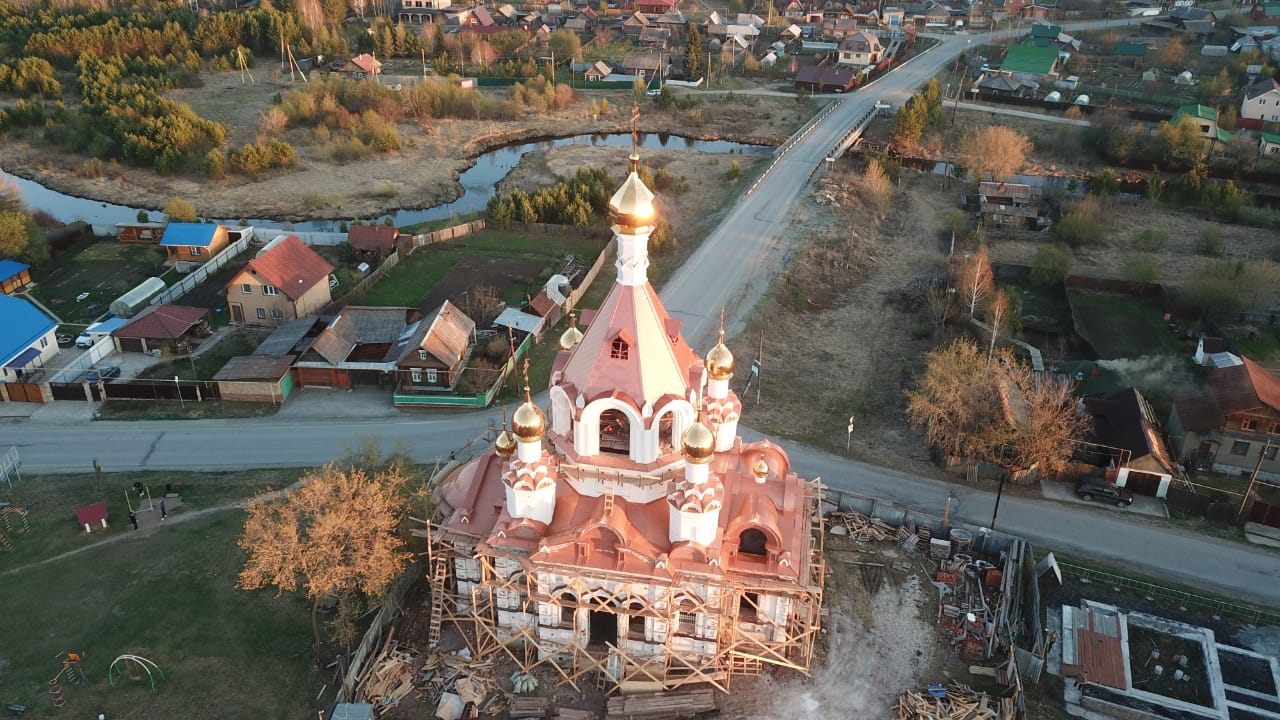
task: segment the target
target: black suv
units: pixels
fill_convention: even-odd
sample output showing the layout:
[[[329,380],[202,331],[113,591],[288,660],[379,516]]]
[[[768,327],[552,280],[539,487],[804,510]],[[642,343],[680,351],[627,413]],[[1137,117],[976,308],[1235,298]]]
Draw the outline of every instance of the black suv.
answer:
[[[1110,502],[1119,507],[1125,507],[1131,505],[1133,501],[1133,494],[1126,489],[1119,487],[1098,478],[1090,477],[1084,477],[1077,486],[1076,493],[1082,500],[1089,501],[1097,500]]]

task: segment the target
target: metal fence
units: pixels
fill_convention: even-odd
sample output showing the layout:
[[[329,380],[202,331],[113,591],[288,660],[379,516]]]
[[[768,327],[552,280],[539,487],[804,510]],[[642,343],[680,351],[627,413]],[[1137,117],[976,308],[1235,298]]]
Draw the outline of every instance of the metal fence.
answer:
[[[1215,617],[1229,616],[1253,624],[1280,624],[1280,612],[1245,603],[1234,602],[1211,597],[1076,565],[1057,560],[1057,564],[1065,575],[1074,576],[1079,582],[1105,584],[1117,589],[1133,590],[1147,597],[1178,603],[1179,607],[1189,608],[1194,607],[1212,612]]]

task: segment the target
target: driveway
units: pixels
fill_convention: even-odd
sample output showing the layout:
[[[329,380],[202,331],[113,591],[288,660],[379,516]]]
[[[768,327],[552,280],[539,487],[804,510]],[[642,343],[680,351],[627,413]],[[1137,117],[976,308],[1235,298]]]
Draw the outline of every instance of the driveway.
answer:
[[[1149,496],[1135,494],[1133,504],[1125,508],[1119,508],[1110,503],[1084,501],[1076,495],[1074,485],[1067,482],[1058,482],[1044,479],[1041,483],[1042,497],[1051,500],[1093,507],[1098,512],[1109,512],[1125,515],[1137,514],[1163,518],[1169,517],[1165,503],[1162,499]]]

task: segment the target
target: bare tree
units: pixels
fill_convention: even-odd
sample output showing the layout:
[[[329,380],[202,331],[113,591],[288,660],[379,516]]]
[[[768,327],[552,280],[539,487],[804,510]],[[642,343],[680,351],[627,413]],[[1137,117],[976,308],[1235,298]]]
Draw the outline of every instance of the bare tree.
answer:
[[[1016,437],[1010,445],[1015,451],[1014,461],[1025,468],[1038,464],[1046,469],[1061,466],[1070,458],[1076,442],[1087,436],[1092,426],[1090,415],[1079,411],[1080,400],[1076,397],[1072,383],[1065,378],[1051,375],[1036,376],[1030,367],[1017,363],[1005,369],[1011,386],[1017,388],[1025,399],[1025,425],[1017,429]]]
[[[998,336],[1008,323],[1009,301],[1007,294],[1001,289],[996,289],[992,299],[985,309],[985,320],[990,329],[990,341],[987,359],[989,365],[994,353]]]
[[[1031,140],[1025,135],[1004,126],[987,126],[980,129],[969,131],[961,141],[960,155],[964,163],[978,174],[980,180],[990,176],[993,180],[1002,181],[1022,167],[1025,163],[1027,154],[1034,146]]]
[[[951,314],[953,297],[952,292],[945,288],[935,287],[929,290],[925,299],[925,306],[927,314],[939,333],[942,332]]]
[[[403,494],[406,479],[399,466],[395,464],[371,474],[355,466],[345,471],[330,465],[304,476],[301,487],[279,500],[256,500],[248,506],[244,532],[237,544],[249,554],[239,577],[239,586],[247,590],[273,586],[279,593],[296,591],[300,585],[312,602],[313,638],[317,661],[320,657],[319,605],[324,598],[334,597],[342,604],[357,595],[372,599],[386,592],[412,557],[396,530],[407,508]]]
[[[991,293],[994,286],[993,275],[988,253],[985,247],[979,247],[963,264],[960,270],[958,285],[961,295],[971,317],[975,316],[977,306],[983,302]]]

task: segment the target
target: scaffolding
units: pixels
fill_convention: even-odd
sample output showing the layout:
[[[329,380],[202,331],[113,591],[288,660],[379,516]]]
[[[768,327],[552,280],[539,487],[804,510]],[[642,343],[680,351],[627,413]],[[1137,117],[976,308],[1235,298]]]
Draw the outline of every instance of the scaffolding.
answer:
[[[657,691],[707,684],[728,693],[732,677],[760,675],[768,665],[808,674],[820,629],[825,571],[821,508],[823,487],[818,479],[805,484],[805,507],[809,517],[807,546],[796,582],[732,573],[723,576],[692,574],[659,579],[633,573],[536,564],[525,556],[487,548],[473,538],[449,532],[439,524],[444,518],[438,513],[427,530],[431,600],[430,635],[432,647],[439,643],[443,626],[452,625],[477,660],[504,653],[526,673],[545,666],[558,676],[556,687],[568,685],[581,692],[586,684],[611,693],[630,688]],[[583,610],[645,619],[652,632],[637,640],[648,652],[640,653],[619,642],[581,643],[581,616]],[[682,613],[707,618],[703,627],[714,628],[714,637],[704,631],[693,640],[715,648],[705,652],[691,652],[675,647]],[[757,603],[766,596],[788,603],[785,622],[771,620]],[[644,583],[655,589],[656,599],[638,606],[627,588]],[[460,591],[457,567],[468,560],[478,565],[479,576],[464,579],[469,587]],[[541,582],[540,573],[569,577],[569,583],[552,588]],[[681,589],[690,582],[705,584],[710,601]],[[520,568],[504,577],[496,565],[501,561],[515,562]],[[543,624],[546,617],[569,618],[568,626]],[[547,628],[568,636],[564,643],[545,637]],[[501,622],[501,610],[520,615],[520,622]]]

